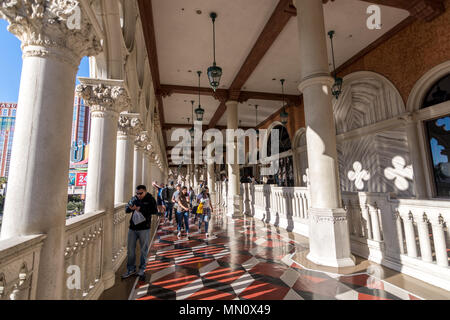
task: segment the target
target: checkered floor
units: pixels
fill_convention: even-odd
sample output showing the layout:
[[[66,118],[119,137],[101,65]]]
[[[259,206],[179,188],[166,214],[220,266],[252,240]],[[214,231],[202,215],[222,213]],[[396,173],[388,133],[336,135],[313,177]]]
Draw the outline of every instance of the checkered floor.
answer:
[[[129,298],[135,300],[258,300],[333,300],[337,299],[354,300],[409,300],[418,298],[399,288],[365,273],[354,274],[345,276],[330,274],[304,268],[290,259],[293,253],[308,250],[282,230],[275,230],[252,218],[234,219],[225,216],[220,210],[216,210],[210,225],[210,237],[206,238],[204,233],[199,232],[197,223],[190,219],[190,236],[187,238],[184,232],[181,238],[177,238],[175,226],[161,223],[149,254],[145,282],[138,281]]]

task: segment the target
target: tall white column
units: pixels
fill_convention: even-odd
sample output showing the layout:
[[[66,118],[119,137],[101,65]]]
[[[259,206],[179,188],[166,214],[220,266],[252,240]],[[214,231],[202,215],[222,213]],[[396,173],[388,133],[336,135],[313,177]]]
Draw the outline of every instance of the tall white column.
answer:
[[[132,192],[134,193],[135,188],[143,183],[142,180],[142,170],[143,154],[143,150],[140,146],[135,143],[134,148],[134,156],[133,177],[133,183]]]
[[[311,202],[310,218],[310,251],[307,258],[317,264],[336,267],[354,266],[354,259],[350,252],[350,243],[346,213],[342,207],[340,191],[336,144],[336,133],[333,115],[331,87],[335,81],[330,76],[326,43],[326,35],[322,1],[314,0],[294,0],[294,4],[297,8],[297,18],[300,44],[301,78],[299,89],[303,94],[304,99],[309,170]]]
[[[117,135],[116,167],[115,190],[115,203],[127,203],[134,192],[133,179],[134,152],[134,143],[137,132],[140,128],[141,124],[138,114],[132,114],[124,113],[120,115],[119,122],[119,127]]]
[[[234,160],[232,164],[228,163],[228,183],[229,187],[228,198],[227,215],[234,217],[243,217],[243,198],[240,192],[240,177],[238,158],[238,154],[237,141],[234,144]],[[226,101],[227,111],[227,129],[232,129],[236,130],[238,127],[238,101]]]
[[[28,1],[10,2],[2,1],[0,5],[0,15],[10,23],[8,30],[22,41],[23,61],[14,139],[12,150],[8,186],[0,239],[37,234],[47,234],[40,255],[36,299],[60,299],[63,293],[64,265],[64,239],[67,198],[67,181],[70,157],[70,141],[76,73],[82,57],[86,55],[97,55],[101,49],[99,39],[93,32],[92,25],[85,15],[81,16],[81,30],[68,30],[66,19],[80,9],[78,2],[69,6],[59,1],[32,2]],[[52,24],[47,22],[51,18],[58,22]]]
[[[151,173],[151,169],[150,165],[149,154],[146,152],[145,151],[143,155],[142,170],[142,178],[143,184],[147,187],[147,191],[151,189],[151,177],[150,179]]]
[[[83,78],[79,78],[81,83],[77,88],[77,93],[85,102],[90,107],[91,117],[91,129],[87,186],[85,210],[87,213],[102,210],[106,212],[104,223],[103,246],[103,279],[105,288],[108,289],[114,285],[115,277],[112,264],[112,257],[113,225],[115,182],[115,168],[117,136],[119,113],[130,105],[130,98],[122,80],[93,79]]]

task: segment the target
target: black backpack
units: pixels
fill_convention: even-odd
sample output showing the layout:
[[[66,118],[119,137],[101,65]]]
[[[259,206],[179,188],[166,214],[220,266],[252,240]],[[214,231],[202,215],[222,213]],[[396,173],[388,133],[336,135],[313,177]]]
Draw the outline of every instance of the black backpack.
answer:
[[[163,201],[170,202],[175,191],[174,190],[176,189],[167,187],[163,190],[162,195]]]

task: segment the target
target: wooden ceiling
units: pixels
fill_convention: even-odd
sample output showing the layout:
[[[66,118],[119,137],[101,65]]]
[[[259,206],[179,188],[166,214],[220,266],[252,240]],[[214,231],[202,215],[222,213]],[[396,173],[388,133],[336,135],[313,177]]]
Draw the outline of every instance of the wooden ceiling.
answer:
[[[243,91],[243,87],[279,35],[292,17],[296,16],[296,10],[291,0],[279,0],[278,3],[247,57],[237,73],[228,89],[218,89],[215,94],[210,88],[200,88],[200,94],[212,96],[221,103],[206,127],[210,128],[217,127],[218,122],[226,111],[226,100],[236,100],[240,102],[254,99],[280,101],[283,97],[279,94],[259,92]],[[186,125],[174,123],[169,124],[165,123],[163,98],[175,94],[198,94],[198,87],[181,86],[170,84],[160,84],[160,72],[156,47],[156,43],[154,19],[154,13],[152,9],[152,0],[138,0],[139,7],[147,49],[152,77],[158,103],[158,111],[163,131],[174,127],[185,127]],[[339,68],[341,69],[374,48],[397,32],[411,23],[417,18],[430,21],[445,11],[443,0],[370,0],[365,2],[393,7],[407,10],[411,16],[389,32],[353,57],[346,63]],[[286,97],[291,104],[300,104],[301,96],[290,95]],[[166,135],[164,133],[164,139],[167,147]],[[329,0],[323,0],[324,4]]]

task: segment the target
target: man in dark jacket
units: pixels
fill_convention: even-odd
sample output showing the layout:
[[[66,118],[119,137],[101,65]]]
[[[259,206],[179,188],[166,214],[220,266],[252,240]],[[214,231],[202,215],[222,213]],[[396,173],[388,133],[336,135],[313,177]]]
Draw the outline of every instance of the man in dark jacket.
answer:
[[[158,214],[156,201],[152,195],[148,193],[145,186],[141,185],[136,188],[136,196],[134,196],[126,206],[126,213],[132,213],[130,221],[128,236],[127,259],[127,272],[121,276],[124,279],[136,274],[136,245],[138,239],[140,243],[140,265],[138,274],[141,281],[145,281],[145,274],[146,260],[149,248],[151,220],[151,216]]]

